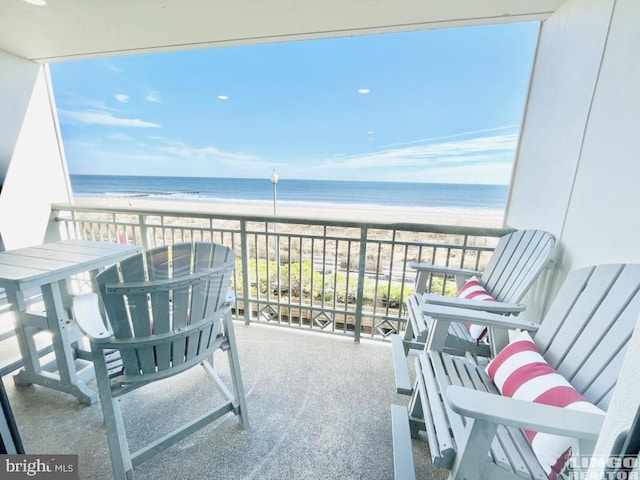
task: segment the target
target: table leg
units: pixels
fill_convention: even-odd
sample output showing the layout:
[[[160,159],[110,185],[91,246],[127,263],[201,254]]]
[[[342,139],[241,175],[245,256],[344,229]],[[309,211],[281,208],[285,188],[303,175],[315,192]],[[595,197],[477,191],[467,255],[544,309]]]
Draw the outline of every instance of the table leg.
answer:
[[[81,378],[87,377],[88,369],[93,369],[92,365],[86,367],[80,372],[76,371],[74,351],[71,344],[77,340],[70,331],[71,323],[63,303],[60,286],[57,282],[41,286],[47,317],[47,328],[52,334],[52,342],[54,350],[57,370],[57,375],[43,370],[38,366],[38,370],[30,371],[26,368],[13,378],[17,384],[33,383],[45,386],[74,395],[82,403],[90,405],[98,399],[95,391],[89,388]]]
[[[15,328],[16,336],[24,365],[24,371],[30,375],[38,375],[41,371],[37,349],[33,336],[39,330],[35,327],[29,326],[24,323],[21,318],[22,314],[27,311],[23,293],[7,289],[6,292],[7,298],[14,308],[16,315],[16,321]],[[27,385],[31,383],[27,381],[24,383],[17,383],[23,385]]]

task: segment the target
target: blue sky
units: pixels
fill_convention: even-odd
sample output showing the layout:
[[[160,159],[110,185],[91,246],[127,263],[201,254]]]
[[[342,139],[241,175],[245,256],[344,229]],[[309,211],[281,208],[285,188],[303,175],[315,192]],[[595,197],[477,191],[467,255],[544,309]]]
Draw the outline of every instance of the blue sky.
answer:
[[[538,23],[523,23],[269,44],[76,61],[51,65],[52,80],[67,160],[71,174],[158,175],[267,178],[274,167],[282,178],[508,184],[515,153],[538,33]]]

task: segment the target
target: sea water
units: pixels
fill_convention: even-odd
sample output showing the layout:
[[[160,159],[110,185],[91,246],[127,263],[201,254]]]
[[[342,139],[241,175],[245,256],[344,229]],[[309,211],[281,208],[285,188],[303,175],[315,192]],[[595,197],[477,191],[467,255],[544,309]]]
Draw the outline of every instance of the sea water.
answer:
[[[281,178],[276,185],[277,202],[330,203],[354,205],[412,206],[419,207],[451,207],[467,209],[505,209],[508,187],[503,185],[451,184],[354,181],[300,180]],[[237,178],[130,176],[94,175],[71,175],[72,188],[75,196],[114,197],[142,197],[157,199],[222,203],[232,202],[269,201],[273,199],[273,185],[269,179]]]

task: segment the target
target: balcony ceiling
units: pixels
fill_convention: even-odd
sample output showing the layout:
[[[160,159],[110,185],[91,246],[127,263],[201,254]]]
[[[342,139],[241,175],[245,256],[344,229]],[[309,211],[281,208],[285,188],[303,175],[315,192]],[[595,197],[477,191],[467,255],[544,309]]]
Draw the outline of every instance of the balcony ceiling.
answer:
[[[545,19],[566,0],[482,0],[326,0],[46,0],[45,6],[35,6],[23,0],[3,0],[0,4],[0,49],[37,62],[50,62],[81,58],[278,41],[401,31]]]

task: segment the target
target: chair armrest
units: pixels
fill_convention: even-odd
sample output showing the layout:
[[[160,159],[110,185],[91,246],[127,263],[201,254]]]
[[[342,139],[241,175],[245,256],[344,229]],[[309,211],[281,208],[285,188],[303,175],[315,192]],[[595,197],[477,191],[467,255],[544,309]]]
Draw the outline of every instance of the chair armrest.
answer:
[[[225,299],[225,305],[229,306],[233,305],[234,302],[235,304],[236,298],[235,291],[231,288],[229,287],[226,294]]]
[[[86,335],[93,339],[105,339],[112,335],[105,326],[100,312],[98,295],[94,293],[73,296],[72,308],[74,317],[81,331]]]
[[[426,303],[449,306],[497,313],[518,313],[523,311],[527,308],[525,305],[502,302],[494,301],[496,302],[460,298],[456,297],[450,297],[434,294],[423,294],[423,301]]]
[[[458,386],[453,385],[446,388],[446,401],[453,411],[461,415],[492,423],[540,432],[596,441],[604,423],[605,415],[579,411],[520,400]]]
[[[423,304],[421,308],[423,313],[437,320],[444,320],[450,322],[469,322],[478,325],[507,329],[520,329],[534,332],[538,330],[540,325],[536,323],[519,319],[517,317],[501,315],[494,313],[440,305],[430,304]]]
[[[426,272],[443,274],[450,275],[462,275],[466,276],[481,275],[482,272],[474,270],[460,268],[456,267],[438,266],[433,265],[424,263],[415,263],[410,263],[410,267],[415,269],[418,272]]]

